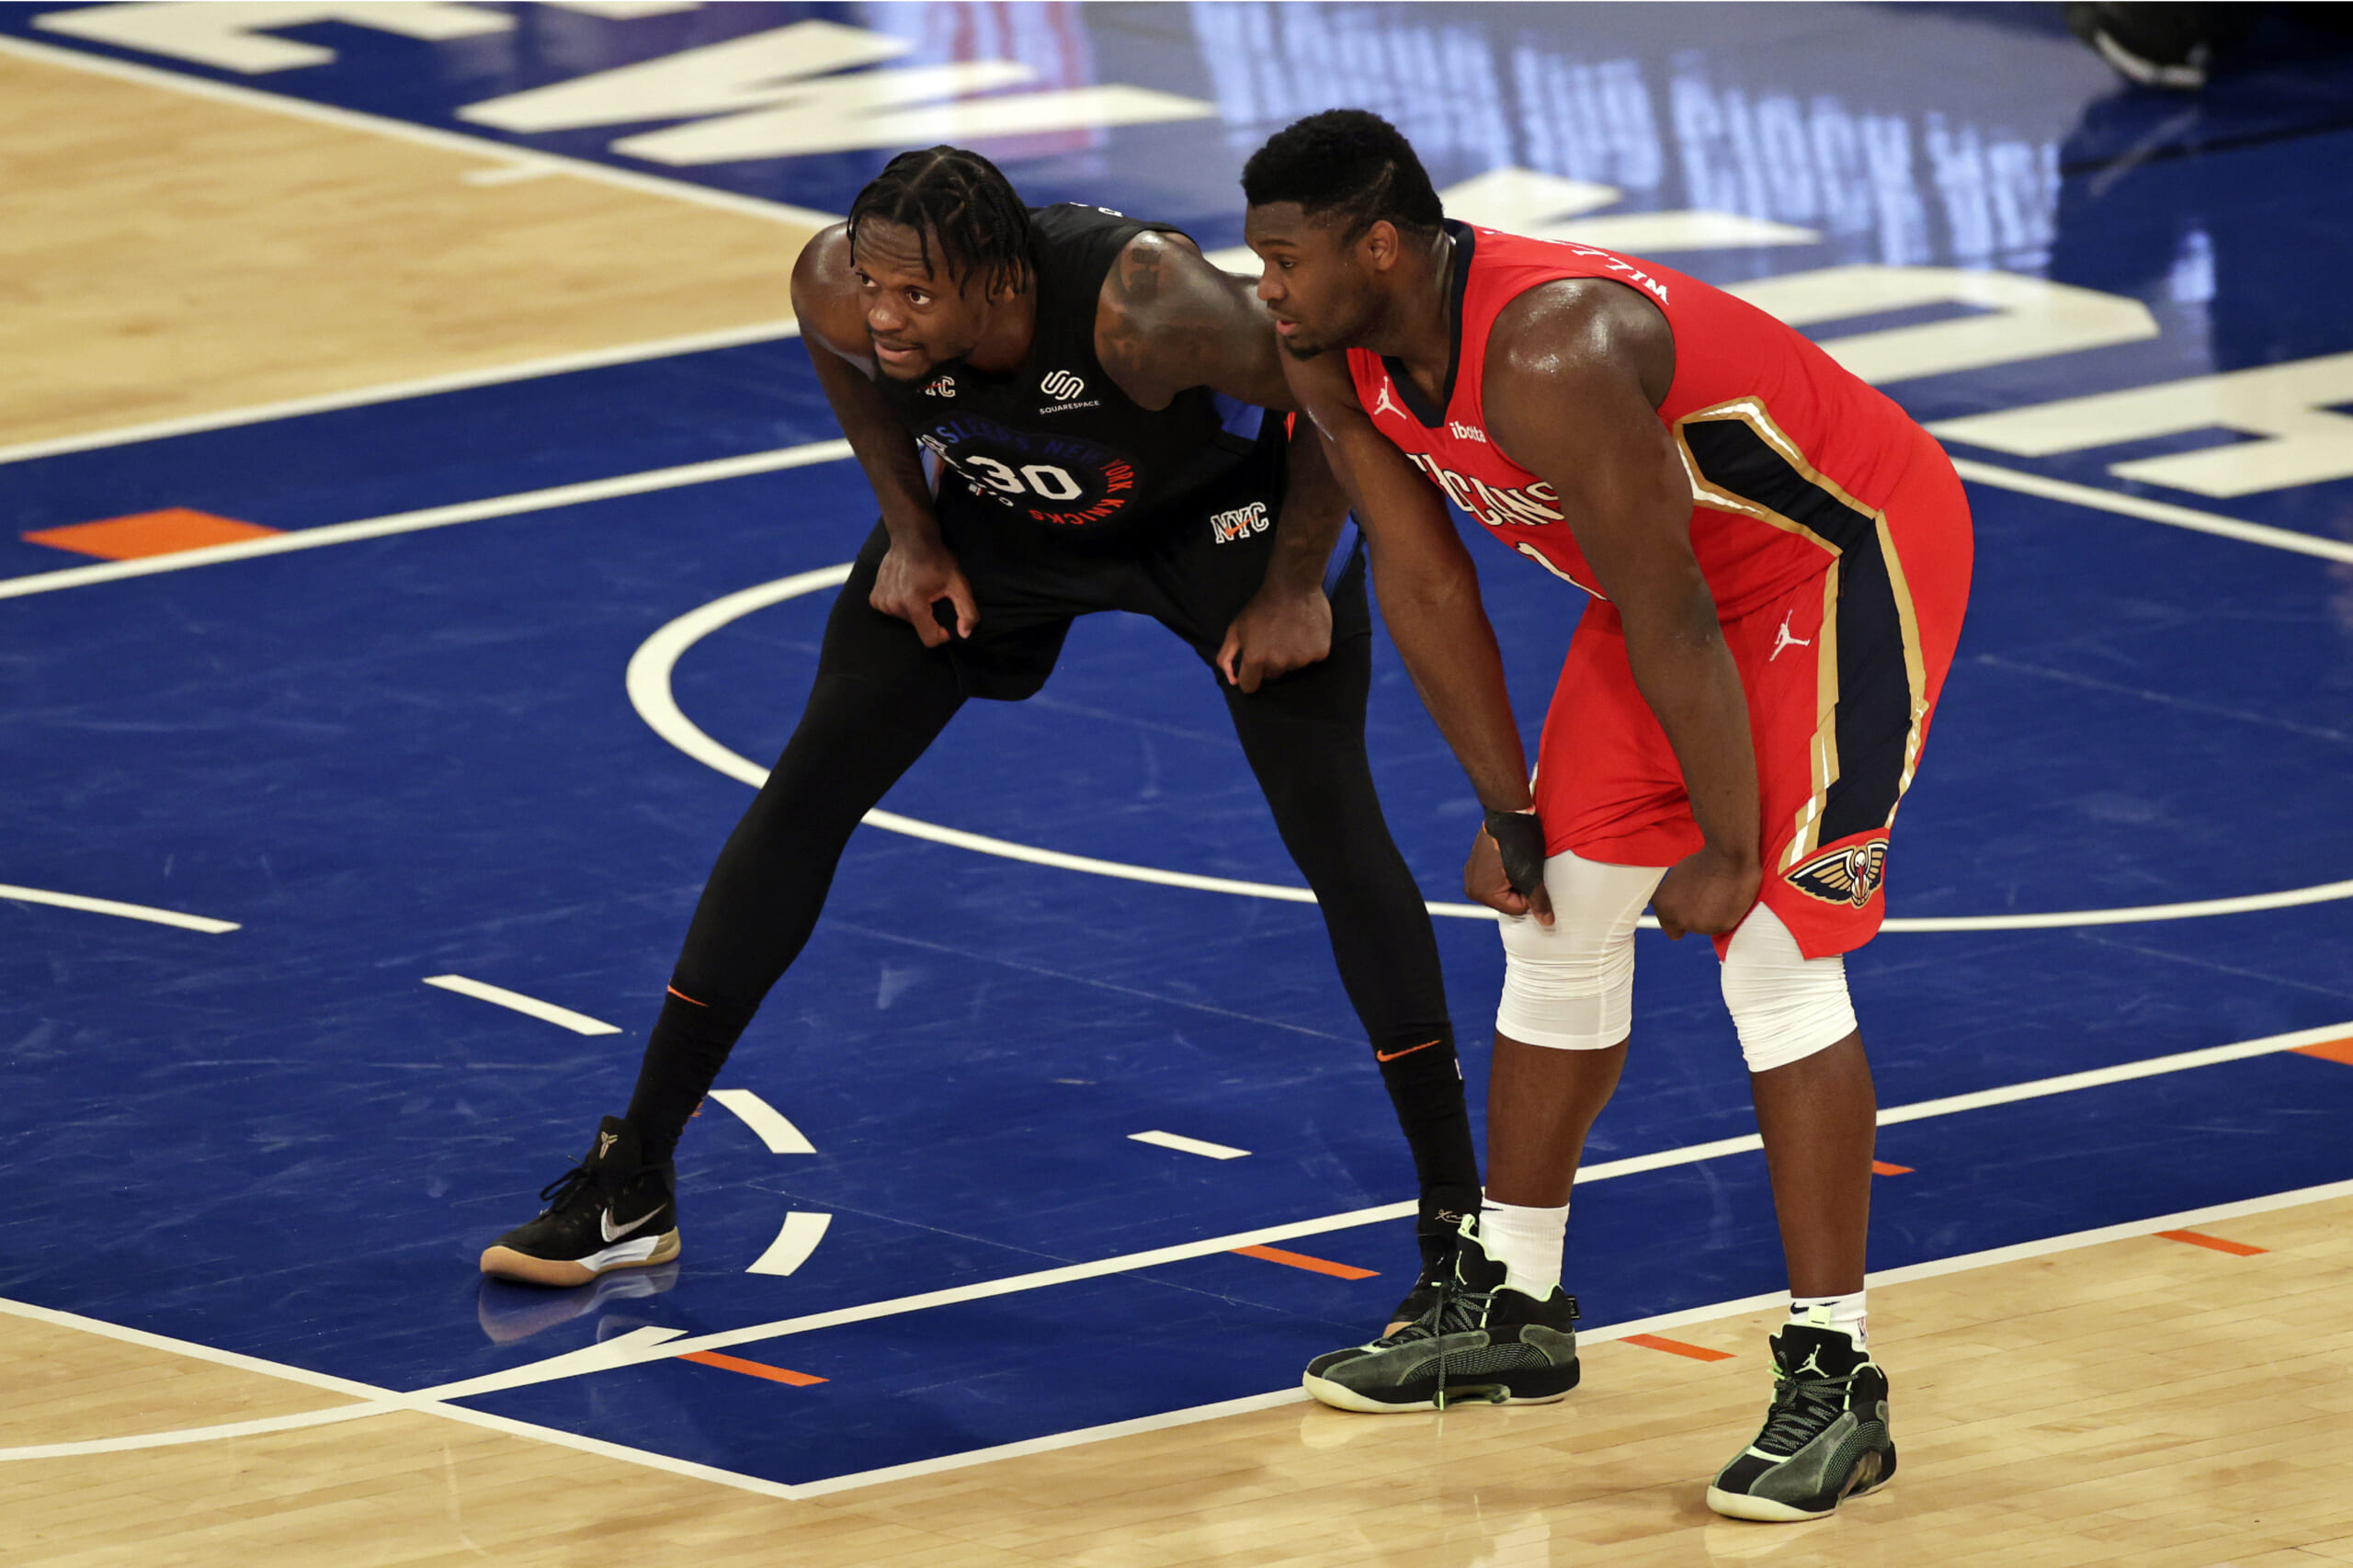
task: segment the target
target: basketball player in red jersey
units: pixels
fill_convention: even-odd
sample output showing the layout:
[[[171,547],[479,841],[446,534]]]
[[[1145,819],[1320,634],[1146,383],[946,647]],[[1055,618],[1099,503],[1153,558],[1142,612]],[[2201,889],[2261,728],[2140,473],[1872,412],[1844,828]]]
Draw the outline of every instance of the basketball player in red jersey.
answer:
[[[1286,128],[1246,165],[1247,228],[1296,394],[1317,425],[1370,539],[1378,595],[1402,655],[1488,812],[1465,871],[1467,892],[1501,912],[1507,965],[1491,1079],[1487,1198],[1448,1298],[1394,1335],[1317,1358],[1305,1382],[1327,1404],[1377,1411],[1561,1398],[1576,1381],[1573,1301],[1558,1285],[1567,1203],[1584,1138],[1618,1080],[1629,1034],[1633,929],[1646,903],[1669,936],[1711,935],[1751,1079],[1792,1289],[1790,1323],[1772,1339],[1778,1388],[1763,1431],[1718,1474],[1707,1498],[1719,1513],[1770,1521],[1818,1517],[1893,1473],[1885,1376],[1865,1348],[1864,1256],[1876,1103],[1842,964],[1880,926],[1889,829],[1914,769],[1964,612],[1972,547],[1964,494],[1942,450],[1895,405],[1784,324],[1709,286],[1639,259],[1449,222],[1410,144],[1372,114],[1336,109]],[[1446,513],[1450,499],[1506,546],[1594,597],[1570,642],[1531,783],[1472,563]]]

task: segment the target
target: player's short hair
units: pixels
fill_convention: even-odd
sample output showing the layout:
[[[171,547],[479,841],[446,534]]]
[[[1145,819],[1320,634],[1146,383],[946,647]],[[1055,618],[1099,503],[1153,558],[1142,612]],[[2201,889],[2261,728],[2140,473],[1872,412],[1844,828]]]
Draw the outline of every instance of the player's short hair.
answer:
[[[1367,110],[1341,108],[1324,111],[1296,121],[1269,139],[1245,164],[1242,181],[1247,203],[1256,206],[1295,200],[1312,220],[1336,215],[1346,220],[1342,242],[1352,241],[1380,220],[1425,236],[1441,227],[1444,209],[1410,142],[1391,124]]]
[[[960,285],[970,276],[980,275],[986,286],[1017,285],[1029,267],[1030,222],[1028,210],[1004,174],[985,157],[968,150],[943,145],[898,154],[854,199],[847,219],[848,238],[855,252],[859,223],[870,219],[904,226],[917,233],[927,270],[934,267],[934,246],[947,278]]]

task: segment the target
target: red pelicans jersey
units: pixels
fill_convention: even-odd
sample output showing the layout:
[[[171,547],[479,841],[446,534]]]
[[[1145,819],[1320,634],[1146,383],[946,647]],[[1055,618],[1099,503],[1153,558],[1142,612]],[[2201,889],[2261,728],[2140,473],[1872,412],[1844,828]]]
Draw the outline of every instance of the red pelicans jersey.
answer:
[[[1377,428],[1451,499],[1505,543],[1599,597],[1603,593],[1563,517],[1553,488],[1494,445],[1483,412],[1482,384],[1488,338],[1497,313],[1516,297],[1547,281],[1600,277],[1638,289],[1667,317],[1676,347],[1675,378],[1657,415],[1675,436],[1692,483],[1691,542],[1722,618],[1728,620],[1828,570],[1858,521],[1878,511],[1928,437],[1896,405],[1788,325],[1727,293],[1669,269],[1583,244],[1540,240],[1448,222],[1456,248],[1453,283],[1459,339],[1442,408],[1427,408],[1402,366],[1361,347],[1347,350],[1354,389]]]

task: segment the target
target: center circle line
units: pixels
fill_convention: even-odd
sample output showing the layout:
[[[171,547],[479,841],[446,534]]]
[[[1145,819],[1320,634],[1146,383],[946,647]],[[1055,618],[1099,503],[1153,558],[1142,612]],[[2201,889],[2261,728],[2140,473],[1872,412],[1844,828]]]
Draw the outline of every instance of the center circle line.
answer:
[[[673,686],[674,668],[686,653],[709,635],[758,610],[841,585],[850,575],[854,562],[842,562],[740,589],[691,610],[658,629],[632,653],[624,683],[633,709],[656,734],[689,757],[756,790],[767,783],[768,770],[716,741],[687,717],[676,702]],[[2267,893],[2165,904],[2076,911],[1962,916],[1886,917],[1881,929],[1892,932],[1935,933],[2046,929],[2176,920],[2285,908],[2353,898],[2353,879]],[[1310,889],[1193,874],[1078,856],[961,830],[876,809],[863,817],[865,825],[998,858],[1121,880],[1300,903],[1317,903]],[[1498,915],[1482,904],[1431,902],[1426,903],[1432,915],[1495,920]],[[1643,926],[1656,929],[1654,917],[1643,915]]]

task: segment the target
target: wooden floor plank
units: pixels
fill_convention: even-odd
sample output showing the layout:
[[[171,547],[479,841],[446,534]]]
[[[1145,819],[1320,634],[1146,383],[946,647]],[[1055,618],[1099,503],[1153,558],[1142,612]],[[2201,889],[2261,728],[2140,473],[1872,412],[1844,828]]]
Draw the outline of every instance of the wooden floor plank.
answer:
[[[484,187],[461,178],[499,160],[0,54],[0,147],[7,151],[9,221],[0,226],[0,276],[8,278],[8,309],[0,318],[0,446],[790,318],[788,271],[809,229],[564,175]]]

